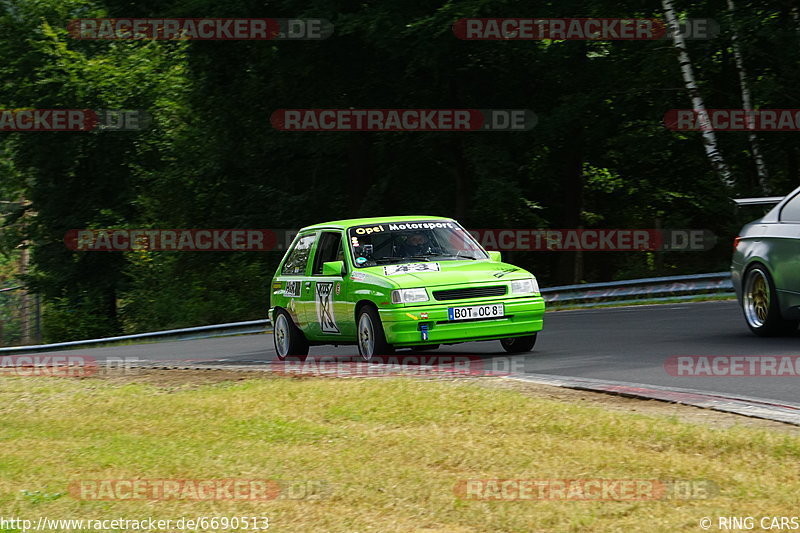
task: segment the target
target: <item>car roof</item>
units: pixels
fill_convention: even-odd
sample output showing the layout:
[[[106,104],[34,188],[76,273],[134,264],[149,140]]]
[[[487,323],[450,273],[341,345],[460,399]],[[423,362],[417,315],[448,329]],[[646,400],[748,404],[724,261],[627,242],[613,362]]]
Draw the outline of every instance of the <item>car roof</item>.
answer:
[[[302,228],[300,232],[314,229],[327,228],[344,229],[355,226],[399,222],[437,220],[446,221],[455,221],[451,218],[441,217],[420,215],[418,216],[395,216],[367,218],[347,219],[321,223]]]
[[[758,219],[758,222],[763,223],[774,223],[779,222],[779,215],[784,206],[794,199],[800,192],[800,187],[798,187],[785,196],[782,201],[777,204],[760,219]]]

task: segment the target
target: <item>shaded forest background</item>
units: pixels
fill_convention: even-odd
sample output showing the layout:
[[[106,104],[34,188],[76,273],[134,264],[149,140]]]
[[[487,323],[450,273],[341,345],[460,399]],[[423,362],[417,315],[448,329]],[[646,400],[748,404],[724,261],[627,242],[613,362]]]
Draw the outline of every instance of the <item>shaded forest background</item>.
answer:
[[[0,133],[1,284],[6,287],[20,281],[42,298],[45,341],[68,340],[264,317],[268,303],[268,286],[280,253],[172,252],[84,253],[69,251],[62,241],[67,230],[81,228],[293,228],[338,218],[417,213],[456,217],[466,228],[705,228],[719,236],[719,243],[708,252],[660,253],[567,253],[517,252],[505,258],[533,271],[544,285],[726,270],[733,236],[743,222],[759,214],[734,209],[730,197],[761,195],[762,189],[747,133],[718,132],[719,148],[736,183],[726,187],[707,159],[699,132],[670,132],[661,121],[667,109],[692,107],[672,41],[465,41],[454,38],[451,23],[462,17],[586,17],[665,18],[661,2],[595,0],[544,2],[472,0],[446,1],[244,0],[0,0],[0,107],[145,109],[154,117],[151,127],[140,132]],[[673,2],[679,17],[715,18],[723,29],[714,39],[687,41],[701,97],[710,109],[742,108],[741,66],[756,108],[799,108],[800,20],[795,0],[735,1]],[[534,110],[540,123],[524,133],[288,133],[271,128],[268,117],[277,108],[522,108]],[[69,37],[66,23],[80,17],[319,17],[332,21],[336,34],[326,41],[84,41]],[[763,133],[758,138],[769,175],[767,185],[776,194],[786,194],[800,182],[797,133]],[[735,30],[744,64],[737,66],[731,42]],[[26,273],[19,270],[22,249],[30,252]]]

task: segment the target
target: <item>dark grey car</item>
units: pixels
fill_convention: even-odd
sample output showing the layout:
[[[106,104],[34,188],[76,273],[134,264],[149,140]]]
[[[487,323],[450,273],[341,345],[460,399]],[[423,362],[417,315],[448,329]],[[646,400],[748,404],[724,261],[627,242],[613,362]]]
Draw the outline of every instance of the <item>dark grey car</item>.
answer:
[[[733,285],[748,325],[753,332],[763,337],[788,333],[796,330],[800,319],[800,187],[781,199],[773,199],[779,203],[763,217],[744,226],[735,242],[731,269]],[[750,203],[771,203],[754,201]]]

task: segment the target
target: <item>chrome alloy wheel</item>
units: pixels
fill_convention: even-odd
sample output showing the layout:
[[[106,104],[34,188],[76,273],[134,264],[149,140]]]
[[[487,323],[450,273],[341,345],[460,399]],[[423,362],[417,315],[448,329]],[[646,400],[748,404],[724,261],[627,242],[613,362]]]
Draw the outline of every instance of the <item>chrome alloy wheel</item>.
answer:
[[[370,361],[374,354],[375,340],[373,323],[368,313],[362,313],[359,319],[358,328],[358,341],[359,351],[362,357],[366,361]]]
[[[273,332],[276,352],[279,359],[284,359],[288,355],[290,343],[290,336],[289,325],[285,315],[281,312],[276,319]]]
[[[743,303],[744,313],[747,321],[750,326],[756,328],[763,327],[768,318],[770,306],[770,292],[769,283],[764,272],[759,268],[755,268],[749,272],[747,278],[743,295]]]

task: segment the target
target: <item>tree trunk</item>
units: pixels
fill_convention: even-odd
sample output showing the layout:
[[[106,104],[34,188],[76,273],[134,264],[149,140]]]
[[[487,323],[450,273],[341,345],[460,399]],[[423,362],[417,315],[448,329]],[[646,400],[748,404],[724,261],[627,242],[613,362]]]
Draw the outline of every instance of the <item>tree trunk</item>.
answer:
[[[32,312],[31,303],[31,299],[27,287],[23,287],[20,291],[20,318],[21,344],[24,345],[32,344],[31,316]],[[30,257],[28,248],[24,247],[20,250],[19,265],[19,270],[20,278],[24,279],[28,272]]]
[[[664,252],[660,250],[653,252],[654,260],[654,270],[656,275],[660,275],[663,270],[663,256]],[[663,221],[660,216],[656,216],[654,223],[654,229],[660,234],[658,235],[663,235],[662,231],[663,227]]]
[[[730,187],[734,185],[734,179],[719,149],[714,131],[711,129],[707,111],[697,86],[691,61],[689,57],[685,41],[680,32],[679,24],[672,5],[672,0],[662,0],[662,5],[672,38],[673,45],[678,54],[680,68],[686,89],[692,101],[693,110],[698,114],[702,126],[702,136],[706,154],[712,166],[721,178],[725,186]]]
[[[800,7],[798,7],[796,0],[792,6],[790,10],[790,14],[797,28],[800,29]]]
[[[738,74],[740,86],[742,105],[744,110],[749,111],[753,109],[750,89],[748,84],[746,71],[744,65],[743,56],[739,44],[739,38],[735,23],[735,6],[733,0],[727,0],[727,4],[732,31],[731,42]],[[761,193],[765,196],[769,196],[771,193],[768,170],[761,153],[759,142],[756,133],[750,129],[748,136],[752,154],[756,168]],[[748,115],[748,126],[752,128],[753,124],[753,117]]]

